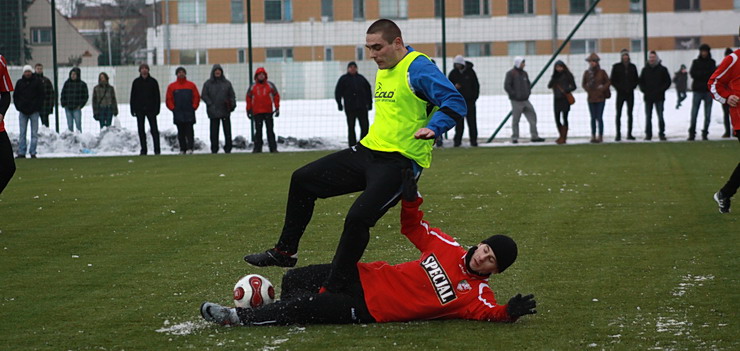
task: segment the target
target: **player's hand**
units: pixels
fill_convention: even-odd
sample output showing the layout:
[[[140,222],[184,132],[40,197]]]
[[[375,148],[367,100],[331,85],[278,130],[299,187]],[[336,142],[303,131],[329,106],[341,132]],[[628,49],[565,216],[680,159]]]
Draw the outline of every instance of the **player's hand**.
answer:
[[[416,200],[418,196],[418,188],[415,175],[412,168],[406,168],[402,170],[402,199],[408,202],[412,202]]]
[[[531,314],[536,314],[536,302],[534,299],[534,295],[532,294],[522,297],[522,294],[518,294],[509,300],[507,307],[507,312],[511,318],[518,318],[524,315]]]
[[[342,104],[338,104],[337,107],[339,111],[343,111],[343,106]]]
[[[436,136],[434,131],[428,128],[421,128],[414,134],[414,138],[418,139],[422,139],[426,140],[431,139],[435,139],[435,135]]]
[[[276,117],[276,118],[280,116],[280,112],[279,109],[276,109],[274,112],[274,117]]]
[[[727,102],[729,106],[733,107],[737,107],[740,99],[737,95],[732,95],[728,97]]]
[[[247,111],[247,115],[250,120],[254,117],[253,116],[252,111]]]

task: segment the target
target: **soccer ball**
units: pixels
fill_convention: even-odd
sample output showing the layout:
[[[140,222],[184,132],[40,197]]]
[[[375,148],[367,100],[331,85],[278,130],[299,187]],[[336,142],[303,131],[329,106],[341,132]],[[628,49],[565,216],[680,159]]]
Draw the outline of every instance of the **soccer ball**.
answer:
[[[275,296],[274,288],[270,281],[261,275],[251,274],[243,277],[238,281],[234,287],[233,296],[236,307],[247,308],[256,308],[274,302]]]

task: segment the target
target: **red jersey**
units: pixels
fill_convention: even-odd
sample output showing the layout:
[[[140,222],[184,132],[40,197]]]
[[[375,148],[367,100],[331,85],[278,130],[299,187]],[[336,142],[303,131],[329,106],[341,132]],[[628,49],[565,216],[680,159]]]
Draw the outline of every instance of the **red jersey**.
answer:
[[[713,98],[723,104],[727,104],[727,99],[732,95],[740,96],[740,61],[740,48],[724,58],[710,78],[708,82],[708,87]],[[740,105],[734,107],[730,107],[730,113],[733,129],[737,135],[739,129],[740,131]]]
[[[507,314],[506,305],[498,305],[486,278],[468,272],[464,261],[467,251],[451,237],[437,228],[431,228],[428,222],[423,220],[423,212],[418,209],[422,202],[420,197],[414,202],[402,201],[401,216],[401,231],[421,252],[421,257],[417,260],[396,265],[391,265],[386,262],[358,263],[358,268],[367,306],[372,316],[379,322],[386,322],[439,319],[463,319],[497,321],[515,321]]]
[[[255,71],[255,82],[248,89],[246,96],[247,108],[247,112],[254,115],[258,114],[273,113],[273,104],[276,111],[278,110],[280,105],[280,96],[277,89],[273,83],[267,80],[267,72],[261,67]],[[261,73],[265,73],[265,77],[264,81],[258,82],[256,77]]]
[[[11,79],[8,72],[6,59],[0,54],[0,93],[5,92],[10,92],[14,91]],[[4,119],[0,124],[0,132],[5,131]]]

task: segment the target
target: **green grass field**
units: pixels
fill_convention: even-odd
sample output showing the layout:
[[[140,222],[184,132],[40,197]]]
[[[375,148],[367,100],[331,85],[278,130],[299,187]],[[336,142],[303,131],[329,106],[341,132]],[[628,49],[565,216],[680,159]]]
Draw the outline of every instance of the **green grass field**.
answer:
[[[733,213],[721,216],[711,196],[726,180],[738,159],[737,142],[705,142],[448,149],[436,150],[433,165],[419,181],[427,219],[468,246],[494,233],[505,233],[519,241],[519,260],[503,274],[490,279],[500,304],[519,292],[536,294],[539,313],[511,324],[464,321],[433,321],[364,325],[225,328],[202,323],[197,307],[205,300],[229,304],[232,286],[241,275],[258,272],[279,285],[282,268],[253,268],[242,261],[242,255],[263,250],[274,245],[282,223],[291,171],[325,154],[317,152],[291,153],[19,160],[17,174],[0,198],[0,349],[7,350],[314,350],[457,349],[534,350],[738,350],[739,344],[740,198]],[[320,201],[301,245],[299,266],[331,261],[346,211],[353,200],[353,195]],[[392,209],[373,230],[364,261],[383,260],[395,263],[418,258],[418,252],[399,233],[398,208]]]

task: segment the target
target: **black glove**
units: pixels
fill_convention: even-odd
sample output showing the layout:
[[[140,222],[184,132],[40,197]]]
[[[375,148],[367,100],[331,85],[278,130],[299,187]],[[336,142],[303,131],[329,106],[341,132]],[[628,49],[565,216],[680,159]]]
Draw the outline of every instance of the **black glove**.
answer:
[[[522,297],[522,294],[518,294],[509,300],[507,307],[507,312],[511,318],[518,318],[524,315],[531,314],[535,314],[536,302],[534,299],[534,295],[532,294]]]
[[[337,106],[339,111],[343,111],[343,106],[342,104],[338,104]]]
[[[250,120],[253,119],[253,115],[251,111],[247,111],[247,115]]]
[[[274,112],[274,117],[276,117],[276,118],[280,116],[280,112],[279,109],[276,109]]]
[[[412,202],[416,200],[418,196],[418,189],[414,173],[411,168],[406,168],[402,170],[402,199],[408,202]]]

